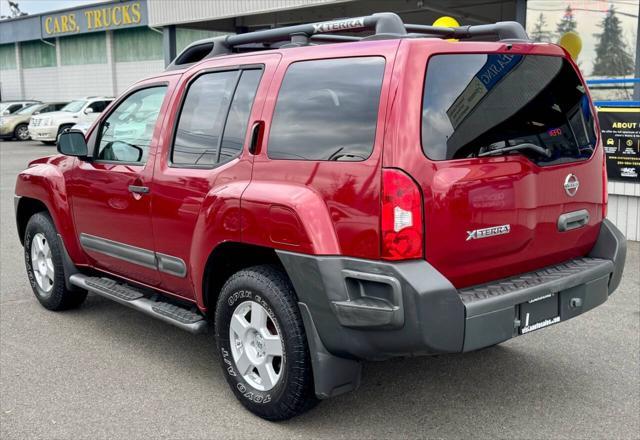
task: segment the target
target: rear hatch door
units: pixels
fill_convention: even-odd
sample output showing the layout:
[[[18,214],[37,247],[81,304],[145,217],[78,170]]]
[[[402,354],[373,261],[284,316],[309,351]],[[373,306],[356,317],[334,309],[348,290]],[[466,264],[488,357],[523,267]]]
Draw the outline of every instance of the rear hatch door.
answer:
[[[425,207],[425,257],[458,287],[476,284],[536,269],[587,253],[596,239],[602,217],[603,190],[602,163],[593,109],[583,82],[570,61],[560,56],[500,52],[433,55],[428,60],[422,97],[421,140],[424,157],[408,168],[423,190]]]

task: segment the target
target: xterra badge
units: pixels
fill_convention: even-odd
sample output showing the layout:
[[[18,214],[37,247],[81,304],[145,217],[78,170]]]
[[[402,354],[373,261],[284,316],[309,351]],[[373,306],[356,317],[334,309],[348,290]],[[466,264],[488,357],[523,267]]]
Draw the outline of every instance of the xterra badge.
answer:
[[[339,31],[363,28],[364,26],[364,17],[359,17],[359,18],[322,22],[313,24],[314,29],[313,33],[319,33]]]
[[[466,241],[474,239],[478,239],[507,234],[510,233],[510,224],[486,228],[469,231],[466,231],[468,235]]]

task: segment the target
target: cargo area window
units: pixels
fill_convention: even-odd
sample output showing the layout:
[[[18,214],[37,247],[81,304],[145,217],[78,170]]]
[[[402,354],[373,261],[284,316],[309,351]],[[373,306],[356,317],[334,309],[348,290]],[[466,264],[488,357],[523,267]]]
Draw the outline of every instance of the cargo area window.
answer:
[[[385,61],[380,57],[363,57],[359,58],[329,59],[298,62],[290,65],[286,73],[278,97],[272,122],[267,149],[268,157],[273,159],[361,161],[369,157],[373,149]]]
[[[262,74],[262,69],[247,69],[206,73],[195,79],[187,91],[177,125],[171,159],[172,166],[183,167],[198,167],[209,168],[232,159],[241,152],[244,142],[251,109]]]
[[[428,63],[423,97],[422,118],[422,147],[428,158],[435,160],[445,160],[515,154],[521,154],[540,166],[544,166],[589,159],[596,146],[594,119],[586,91],[570,63],[561,57],[502,53],[498,54],[462,54],[433,56]]]

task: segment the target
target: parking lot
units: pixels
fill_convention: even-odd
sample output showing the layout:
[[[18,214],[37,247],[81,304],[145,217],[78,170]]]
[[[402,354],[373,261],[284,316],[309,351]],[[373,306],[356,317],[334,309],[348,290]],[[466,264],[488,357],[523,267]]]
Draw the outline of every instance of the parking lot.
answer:
[[[34,142],[0,142],[1,183],[0,337],[0,439],[49,438],[386,438],[409,437],[485,438],[638,438],[640,427],[640,268],[638,243],[630,243],[625,274],[619,290],[603,306],[579,318],[507,342],[502,345],[469,354],[403,359],[365,364],[363,382],[360,390],[322,403],[315,410],[284,423],[270,423],[251,415],[233,398],[218,364],[212,335],[192,335],[92,294],[80,309],[61,313],[48,312],[37,303],[27,282],[21,247],[16,235],[12,199],[16,174],[33,158],[56,153],[54,148]]]

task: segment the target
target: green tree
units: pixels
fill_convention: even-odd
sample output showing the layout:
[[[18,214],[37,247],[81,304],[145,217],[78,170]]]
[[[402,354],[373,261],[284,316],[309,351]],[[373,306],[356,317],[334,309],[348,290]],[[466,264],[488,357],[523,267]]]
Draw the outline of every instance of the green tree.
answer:
[[[573,14],[573,11],[570,5],[567,5],[564,15],[558,23],[556,28],[556,32],[559,38],[567,32],[572,31],[576,31],[577,27],[577,23]]]
[[[530,37],[535,42],[551,42],[551,32],[545,30],[546,26],[546,21],[543,13],[540,13],[532,31]]]
[[[626,43],[622,36],[622,30],[620,21],[615,13],[614,7],[612,5],[609,10],[599,25],[603,32],[594,35],[598,40],[596,47],[596,55],[594,63],[592,75],[597,76],[623,76],[633,73],[634,69],[634,62],[633,57],[628,51]]]

